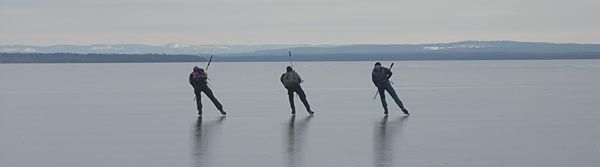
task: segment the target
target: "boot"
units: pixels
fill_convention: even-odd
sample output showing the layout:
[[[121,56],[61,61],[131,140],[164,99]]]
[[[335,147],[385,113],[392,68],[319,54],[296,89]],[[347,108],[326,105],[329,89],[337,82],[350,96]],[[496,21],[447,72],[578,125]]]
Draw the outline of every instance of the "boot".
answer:
[[[404,114],[409,115],[410,115],[410,114],[406,108],[402,108],[402,112],[403,110]]]

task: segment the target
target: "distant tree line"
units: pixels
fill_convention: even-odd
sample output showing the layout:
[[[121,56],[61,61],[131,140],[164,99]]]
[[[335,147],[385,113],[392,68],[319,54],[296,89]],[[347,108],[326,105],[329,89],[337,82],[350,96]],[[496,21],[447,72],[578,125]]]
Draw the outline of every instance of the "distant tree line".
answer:
[[[207,60],[204,56],[190,55],[178,55],[156,54],[86,54],[64,53],[0,53],[0,63],[121,63],[154,62],[202,62]]]

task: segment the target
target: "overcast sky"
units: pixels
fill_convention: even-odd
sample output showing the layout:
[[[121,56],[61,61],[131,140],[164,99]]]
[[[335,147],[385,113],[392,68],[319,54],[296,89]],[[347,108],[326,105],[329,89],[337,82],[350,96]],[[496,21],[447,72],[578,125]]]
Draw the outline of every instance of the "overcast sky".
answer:
[[[66,44],[114,44],[133,43],[158,45],[172,42],[191,44],[385,44],[409,44],[447,42],[466,40],[507,40],[584,43],[600,43],[600,0],[391,0],[0,0],[0,44],[26,44],[43,45]]]

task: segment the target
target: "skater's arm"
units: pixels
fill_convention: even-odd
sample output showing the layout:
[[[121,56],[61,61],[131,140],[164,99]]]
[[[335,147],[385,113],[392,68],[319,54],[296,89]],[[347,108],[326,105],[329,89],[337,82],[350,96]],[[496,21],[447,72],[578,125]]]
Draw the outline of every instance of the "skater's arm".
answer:
[[[194,87],[192,74],[190,74],[189,78],[189,82],[192,87]]]
[[[390,71],[392,70],[386,69],[387,78],[389,81],[389,77],[390,79],[393,73]]]
[[[378,80],[377,82],[375,75],[377,72],[376,73],[375,68],[372,72],[372,81],[375,86],[379,86],[377,84]]]
[[[302,83],[303,81],[299,74],[295,72],[294,73],[296,74],[298,81],[298,83]]]

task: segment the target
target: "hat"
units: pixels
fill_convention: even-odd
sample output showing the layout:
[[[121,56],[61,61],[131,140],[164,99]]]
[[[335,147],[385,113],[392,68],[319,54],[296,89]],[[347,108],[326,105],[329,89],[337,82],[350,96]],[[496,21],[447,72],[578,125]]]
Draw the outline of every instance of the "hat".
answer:
[[[193,69],[193,71],[197,71],[201,70],[201,68],[197,66],[194,66]]]

